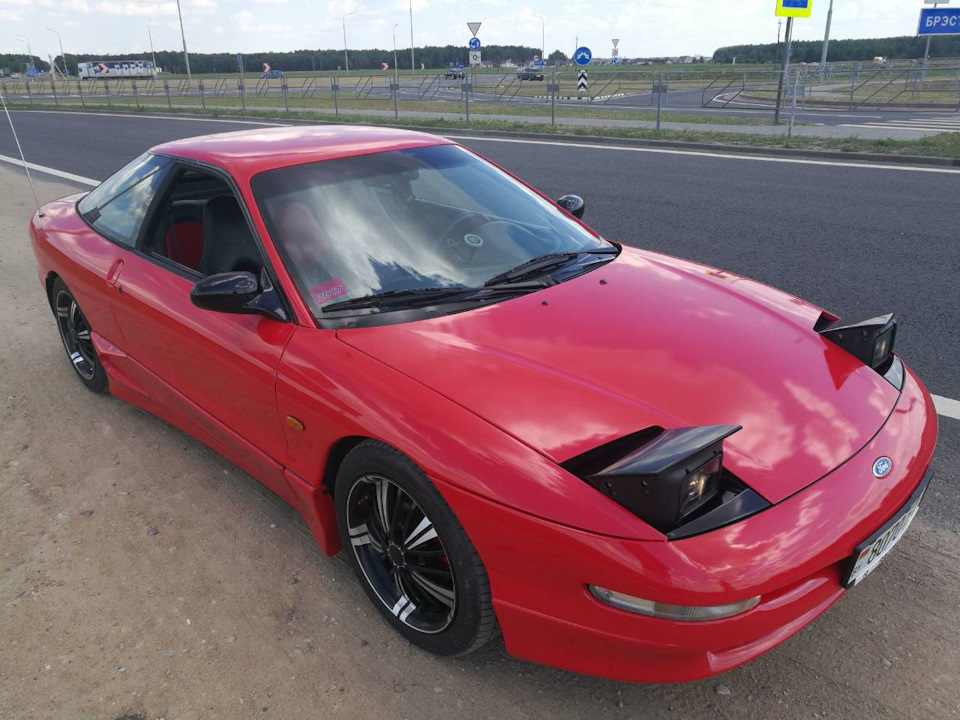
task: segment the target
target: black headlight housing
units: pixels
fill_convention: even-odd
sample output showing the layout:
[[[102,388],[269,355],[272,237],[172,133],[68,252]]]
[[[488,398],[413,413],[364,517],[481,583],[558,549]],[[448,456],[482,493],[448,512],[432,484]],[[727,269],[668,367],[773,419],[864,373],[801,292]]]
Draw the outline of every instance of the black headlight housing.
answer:
[[[668,429],[653,427],[607,444],[564,462],[564,467],[672,539],[708,531],[742,518],[768,506],[765,500],[745,487],[723,468],[723,439],[740,430],[740,426],[727,425]]]
[[[815,328],[820,335],[847,351],[878,372],[884,373],[892,361],[897,328],[897,321],[894,312],[852,320],[839,320],[823,327],[819,321]]]

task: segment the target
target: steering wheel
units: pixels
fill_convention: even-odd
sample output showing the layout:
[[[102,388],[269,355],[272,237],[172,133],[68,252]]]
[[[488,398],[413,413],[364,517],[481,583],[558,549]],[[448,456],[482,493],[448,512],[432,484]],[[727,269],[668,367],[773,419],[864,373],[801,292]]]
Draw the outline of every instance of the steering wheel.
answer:
[[[467,265],[471,263],[478,250],[482,247],[485,239],[478,234],[481,227],[488,228],[498,225],[506,226],[513,232],[520,231],[534,246],[538,243],[542,243],[542,239],[525,227],[519,224],[505,220],[492,220],[482,213],[474,211],[464,211],[457,215],[448,225],[441,234],[438,244],[451,259],[463,265]],[[555,251],[560,243],[557,237],[551,248],[543,248],[542,252],[547,253]],[[469,228],[460,228],[469,221],[475,221],[477,225],[471,229],[475,232],[465,232]],[[520,239],[514,236],[515,241]]]

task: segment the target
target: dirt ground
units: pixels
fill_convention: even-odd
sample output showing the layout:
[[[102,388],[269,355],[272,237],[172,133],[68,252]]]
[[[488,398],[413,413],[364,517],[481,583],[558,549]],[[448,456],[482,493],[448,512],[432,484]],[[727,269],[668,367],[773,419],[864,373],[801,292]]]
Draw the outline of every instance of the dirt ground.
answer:
[[[380,620],[342,560],[321,555],[301,522],[281,501],[210,450],[162,422],[112,397],[89,394],[72,374],[37,279],[24,226],[34,207],[20,171],[0,164],[0,631],[0,718],[191,720],[211,718],[518,718],[960,718],[960,543],[955,510],[943,508],[947,495],[937,489],[902,542],[879,570],[811,627],[762,659],[718,678],[685,685],[639,686],[588,678],[510,659],[498,641],[464,660],[440,660],[414,649]],[[44,201],[76,191],[74,186],[39,180],[37,189]],[[937,482],[957,485],[955,455]],[[945,420],[941,432],[957,432],[957,423]]]

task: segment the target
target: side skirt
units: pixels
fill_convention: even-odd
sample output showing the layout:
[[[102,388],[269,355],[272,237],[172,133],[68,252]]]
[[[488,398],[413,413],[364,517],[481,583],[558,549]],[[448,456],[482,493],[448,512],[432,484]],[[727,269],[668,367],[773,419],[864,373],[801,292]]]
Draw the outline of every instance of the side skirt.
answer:
[[[110,393],[116,397],[149,412],[203,443],[277,494],[301,514],[321,548],[328,555],[336,554],[341,547],[332,498],[324,487],[315,487],[286,469],[121,350],[97,333],[90,334],[108,378]]]

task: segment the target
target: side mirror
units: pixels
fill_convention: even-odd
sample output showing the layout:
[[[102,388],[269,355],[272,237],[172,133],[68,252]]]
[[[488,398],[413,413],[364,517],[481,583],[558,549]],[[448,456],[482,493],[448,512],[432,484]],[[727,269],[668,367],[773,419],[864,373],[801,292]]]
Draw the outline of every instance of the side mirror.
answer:
[[[198,281],[191,290],[191,302],[199,308],[217,312],[239,314],[260,314],[281,321],[286,321],[286,313],[279,295],[275,290],[268,274],[264,268],[258,281],[256,274],[249,272],[229,272],[213,274]]]
[[[585,202],[580,196],[569,194],[563,196],[557,200],[557,204],[578,219],[582,219],[585,209]]]
[[[260,294],[260,285],[256,276],[249,272],[227,272],[210,275],[198,281],[191,290],[191,302],[197,307],[215,312],[248,314],[252,312],[247,306]]]

